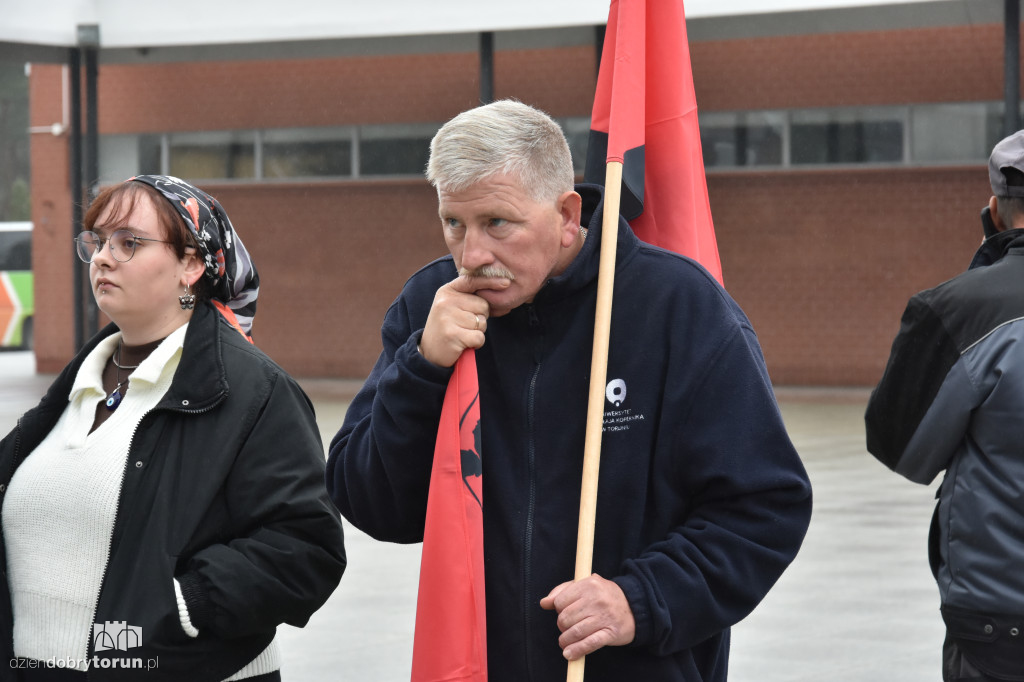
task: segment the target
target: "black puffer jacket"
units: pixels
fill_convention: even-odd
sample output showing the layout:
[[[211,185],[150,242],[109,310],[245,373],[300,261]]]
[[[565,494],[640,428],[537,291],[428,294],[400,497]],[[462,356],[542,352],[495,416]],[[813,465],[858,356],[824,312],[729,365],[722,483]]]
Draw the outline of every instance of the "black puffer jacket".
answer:
[[[271,643],[278,623],[303,626],[337,586],[346,565],[341,522],[325,491],[323,451],[311,404],[299,386],[282,369],[230,327],[212,307],[203,304],[196,309],[185,338],[181,361],[167,394],[141,421],[130,446],[105,574],[94,619],[95,623],[120,622],[142,629],[142,646],[125,651],[109,650],[96,653],[90,641],[90,680],[138,679],[141,671],[104,666],[103,658],[141,659],[143,665],[158,664],[144,674],[146,680],[221,681],[243,668]],[[38,406],[23,415],[15,429],[0,443],[0,500],[17,467],[48,434],[68,404],[68,395],[82,361],[100,340],[117,330],[110,324],[62,371]],[[0,588],[0,660],[5,668],[13,655],[11,602],[5,571]],[[179,621],[172,578],[180,581],[198,637],[188,638]],[[6,568],[5,548],[0,544],[0,568]]]

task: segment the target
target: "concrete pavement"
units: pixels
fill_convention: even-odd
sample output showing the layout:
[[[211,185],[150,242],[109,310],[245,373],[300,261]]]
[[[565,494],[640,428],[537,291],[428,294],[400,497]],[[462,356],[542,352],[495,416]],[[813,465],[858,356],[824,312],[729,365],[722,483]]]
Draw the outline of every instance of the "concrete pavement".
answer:
[[[730,679],[734,682],[861,682],[882,679],[904,682],[930,682],[941,678],[939,664],[943,630],[938,610],[938,595],[927,564],[926,541],[936,486],[916,486],[888,471],[865,452],[862,417],[867,390],[778,389],[779,401],[791,436],[809,472],[814,489],[815,505],[810,528],[801,553],[755,612],[734,628]],[[289,682],[389,682],[409,679],[420,546],[399,546],[376,542],[346,524],[349,568],[337,591],[303,630],[282,625],[278,634],[284,658],[283,677]],[[6,434],[23,411],[37,401],[51,378],[36,376],[30,352],[0,352],[0,435]],[[322,435],[326,444],[338,428],[357,381],[299,380],[315,403]]]

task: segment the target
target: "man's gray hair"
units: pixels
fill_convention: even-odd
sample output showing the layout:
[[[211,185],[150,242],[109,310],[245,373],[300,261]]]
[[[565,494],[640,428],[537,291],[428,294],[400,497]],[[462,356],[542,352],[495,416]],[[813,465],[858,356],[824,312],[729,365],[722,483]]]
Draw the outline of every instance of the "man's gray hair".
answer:
[[[565,192],[573,190],[575,179],[570,151],[563,132],[557,123],[544,112],[515,100],[501,100],[463,112],[447,122],[432,139],[426,177],[438,191],[457,192],[465,190],[484,179],[497,174],[507,174],[517,179],[525,191],[536,201],[553,200]]]

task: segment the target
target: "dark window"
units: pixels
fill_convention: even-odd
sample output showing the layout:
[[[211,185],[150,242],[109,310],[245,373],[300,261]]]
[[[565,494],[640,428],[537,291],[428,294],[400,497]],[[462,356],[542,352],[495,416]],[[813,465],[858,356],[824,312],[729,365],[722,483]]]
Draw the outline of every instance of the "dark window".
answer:
[[[0,59],[0,161],[0,221],[29,221],[31,217],[29,114],[29,104],[28,71],[24,60],[16,59],[19,51],[15,50],[8,55],[13,59]]]
[[[31,231],[0,231],[0,270],[31,270]]]
[[[741,113],[709,113],[701,116],[701,145],[704,164],[708,167],[776,166],[783,164],[783,136],[785,124],[784,115],[777,112],[745,112]]]
[[[590,123],[589,118],[566,118],[559,121],[567,140],[571,155],[574,171],[580,174],[584,172],[589,143]]]
[[[794,165],[803,164],[889,163],[902,161],[903,155],[903,121],[895,118],[870,118],[858,119],[854,116],[844,116],[842,120],[830,117],[822,121],[796,119],[791,126],[791,160]]]
[[[269,178],[309,177],[322,176],[348,176],[352,175],[351,152],[351,140],[335,140],[280,142],[263,142],[263,176]]]
[[[138,169],[137,174],[161,174],[161,136],[154,134],[144,134],[139,136],[138,143]],[[129,177],[132,173],[128,173],[125,178]]]
[[[251,133],[235,131],[215,131],[183,134],[175,134],[171,136],[169,153],[169,171],[170,175],[190,180],[195,179],[242,179],[255,177],[254,137]]]
[[[433,124],[414,124],[367,125],[361,127],[359,133],[358,151],[359,161],[359,174],[365,176],[394,175],[423,175],[429,158],[429,143],[440,126]]]
[[[431,138],[396,137],[376,139],[360,140],[360,174],[365,175],[416,175],[424,173],[429,157],[429,146]]]

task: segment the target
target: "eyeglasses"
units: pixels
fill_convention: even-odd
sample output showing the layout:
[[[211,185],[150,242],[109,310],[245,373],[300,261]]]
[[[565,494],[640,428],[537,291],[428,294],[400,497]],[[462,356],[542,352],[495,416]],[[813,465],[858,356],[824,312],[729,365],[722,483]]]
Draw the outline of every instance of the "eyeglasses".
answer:
[[[77,246],[77,254],[84,263],[91,263],[103,246],[104,242],[108,242],[111,253],[114,259],[119,262],[129,262],[133,256],[138,242],[145,241],[163,243],[172,243],[167,241],[149,238],[139,237],[124,228],[114,232],[106,239],[91,231],[84,231],[74,238]]]

